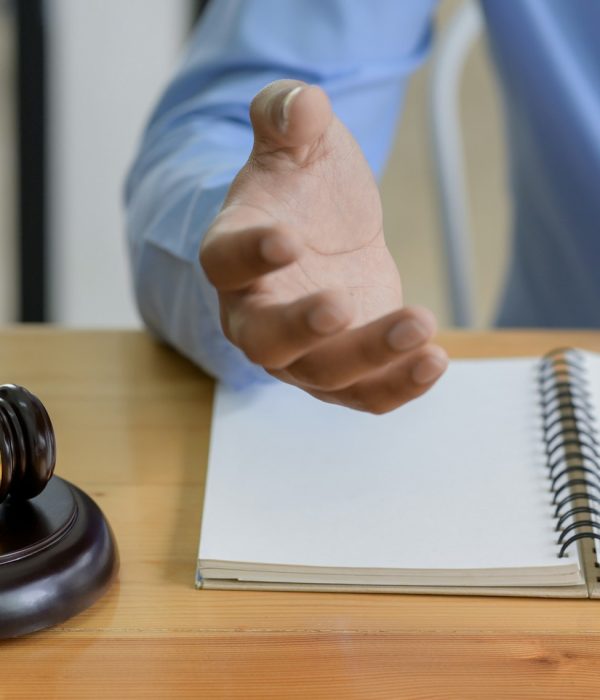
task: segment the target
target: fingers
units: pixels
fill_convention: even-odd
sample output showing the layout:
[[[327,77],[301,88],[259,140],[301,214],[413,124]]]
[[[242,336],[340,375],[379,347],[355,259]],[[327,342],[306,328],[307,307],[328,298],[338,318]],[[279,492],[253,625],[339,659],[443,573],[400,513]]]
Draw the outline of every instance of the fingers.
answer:
[[[368,375],[398,361],[403,355],[430,340],[436,331],[436,323],[433,314],[424,308],[416,307],[408,307],[386,316],[364,326],[350,330],[331,339],[286,368],[286,372],[295,383],[320,390],[336,391],[356,383]]]
[[[258,227],[250,229],[234,231],[208,232],[200,254],[200,262],[210,282],[220,291],[237,291],[246,288],[262,276],[292,263],[300,256],[300,245],[293,235],[271,227]]]
[[[319,399],[378,414],[392,410],[422,394],[430,388],[444,372],[448,363],[447,355],[442,348],[429,343],[436,330],[435,317],[427,310],[416,306],[397,311],[362,327],[351,329],[335,335],[317,346],[281,371],[272,372],[275,376],[301,387]]]
[[[281,149],[294,149],[312,144],[323,134],[331,122],[333,115],[329,100],[321,88],[292,80],[281,80],[269,84],[258,93],[251,104],[250,115],[255,137],[254,154],[259,155]]]
[[[434,345],[426,345],[385,370],[340,391],[328,392],[316,390],[307,390],[315,397],[325,401],[376,414],[382,414],[393,410],[425,393],[442,375],[448,366],[448,356],[441,347]]]
[[[444,372],[449,361],[442,348],[429,343],[436,329],[435,319],[428,310],[416,307],[402,309],[359,328],[351,328],[353,312],[348,296],[340,292],[328,291],[315,294],[290,304],[261,304],[259,295],[252,295],[245,301],[234,295],[235,302],[224,316],[224,329],[228,338],[243,351],[251,361],[262,366],[276,377],[300,387],[319,399],[378,414],[392,410],[426,392]]]
[[[258,305],[256,301],[235,305],[226,318],[224,329],[229,339],[241,349],[250,360],[268,369],[273,369],[285,367],[322,342],[326,337],[339,332],[350,325],[353,317],[352,304],[347,296],[339,292],[327,291],[312,295],[290,304],[272,304]]]

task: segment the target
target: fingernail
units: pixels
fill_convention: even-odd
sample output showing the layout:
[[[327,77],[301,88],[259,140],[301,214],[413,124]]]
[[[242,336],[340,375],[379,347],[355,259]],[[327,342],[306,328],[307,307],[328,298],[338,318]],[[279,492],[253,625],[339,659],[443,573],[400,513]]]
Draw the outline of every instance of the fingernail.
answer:
[[[281,111],[279,121],[279,129],[282,133],[286,132],[289,120],[289,113],[291,105],[296,97],[300,92],[304,86],[297,86],[290,91],[284,98],[281,105]]]
[[[387,336],[388,343],[392,349],[400,351],[407,350],[426,340],[428,336],[428,332],[425,326],[416,320],[412,319],[408,319],[398,323],[392,327]]]
[[[323,334],[329,334],[341,329],[347,324],[348,320],[347,316],[340,310],[333,306],[329,305],[325,305],[312,310],[308,315],[308,322],[311,328],[318,333]]]
[[[279,264],[293,261],[295,251],[294,248],[288,240],[279,236],[269,236],[264,238],[260,242],[260,252],[263,259],[270,263]]]
[[[412,379],[417,384],[429,384],[439,377],[444,371],[447,365],[447,361],[438,356],[428,355],[418,362],[418,363],[412,371]]]

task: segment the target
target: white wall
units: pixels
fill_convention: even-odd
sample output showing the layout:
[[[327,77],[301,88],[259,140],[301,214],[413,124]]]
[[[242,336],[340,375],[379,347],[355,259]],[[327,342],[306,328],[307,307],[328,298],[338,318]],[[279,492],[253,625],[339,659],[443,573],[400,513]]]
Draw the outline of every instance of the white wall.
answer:
[[[52,282],[50,304],[52,320],[69,326],[122,327],[140,325],[131,292],[125,242],[122,203],[123,181],[149,112],[174,69],[190,20],[189,0],[47,0],[49,38],[50,190],[50,251],[49,270]]]

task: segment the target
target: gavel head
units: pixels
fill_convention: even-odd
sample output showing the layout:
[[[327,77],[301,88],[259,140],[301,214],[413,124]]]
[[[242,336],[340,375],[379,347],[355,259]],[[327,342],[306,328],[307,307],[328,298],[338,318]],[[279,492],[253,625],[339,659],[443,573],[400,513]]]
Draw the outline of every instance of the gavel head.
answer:
[[[0,504],[9,496],[13,499],[30,499],[36,496],[42,491],[53,474],[56,457],[56,449],[54,431],[48,413],[39,399],[22,387],[10,384],[0,385]]]

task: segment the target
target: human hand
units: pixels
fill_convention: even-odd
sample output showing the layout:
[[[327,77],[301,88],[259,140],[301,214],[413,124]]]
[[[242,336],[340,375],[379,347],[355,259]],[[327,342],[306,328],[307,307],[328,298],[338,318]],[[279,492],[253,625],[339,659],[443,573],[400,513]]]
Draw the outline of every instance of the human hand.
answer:
[[[387,412],[427,391],[445,370],[448,361],[444,349],[430,342],[435,332],[435,319],[427,309],[402,306],[401,278],[384,241],[381,205],[376,183],[356,141],[332,112],[328,98],[320,88],[285,79],[268,85],[253,100],[250,112],[254,133],[254,147],[249,159],[232,184],[223,207],[207,233],[200,252],[201,265],[219,294],[221,321],[225,335],[253,361],[284,382],[298,386],[319,399],[375,413]]]

